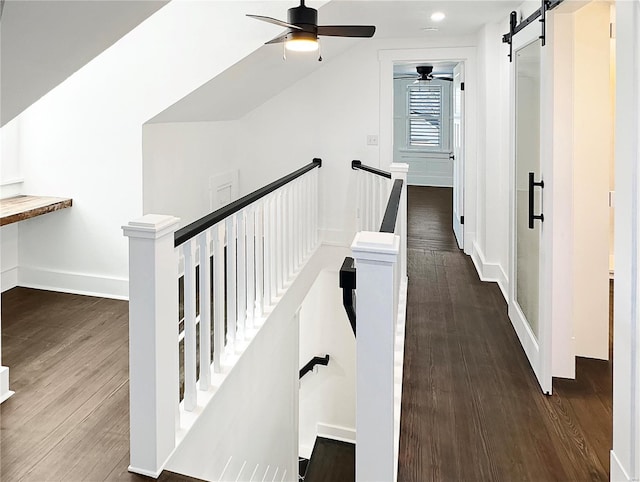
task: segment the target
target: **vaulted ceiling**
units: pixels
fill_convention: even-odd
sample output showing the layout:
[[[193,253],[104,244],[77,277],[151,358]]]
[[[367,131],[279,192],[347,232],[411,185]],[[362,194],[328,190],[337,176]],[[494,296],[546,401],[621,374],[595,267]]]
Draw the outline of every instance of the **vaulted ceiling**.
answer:
[[[167,0],[6,0],[0,30],[1,89],[0,100],[0,120],[3,125],[22,111],[167,3]],[[332,0],[319,9],[320,24],[372,24],[377,26],[376,38],[424,37],[426,43],[433,37],[474,34],[484,23],[502,19],[521,2],[510,0],[424,0],[418,1]],[[158,122],[229,119],[237,118],[323,65],[315,56],[290,56],[290,61],[283,63],[281,45],[271,45],[262,47],[152,120]],[[329,60],[364,40],[324,38],[322,42],[322,55]],[[434,11],[443,11],[447,18],[436,25],[429,18]],[[261,14],[255,9],[261,2],[247,2],[252,4],[250,13]],[[279,27],[273,26],[274,37],[283,31]],[[437,31],[425,30],[430,27],[438,27]],[[286,8],[280,17],[286,19]]]

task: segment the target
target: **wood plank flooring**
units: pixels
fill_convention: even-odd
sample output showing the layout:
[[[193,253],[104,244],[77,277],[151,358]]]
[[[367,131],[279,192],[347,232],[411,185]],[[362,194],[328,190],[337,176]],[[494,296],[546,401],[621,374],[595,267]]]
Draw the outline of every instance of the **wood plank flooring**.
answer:
[[[2,361],[10,370],[10,386],[17,393],[0,406],[0,481],[100,481],[109,480],[130,481],[151,480],[127,472],[129,457],[128,373],[128,306],[127,302],[21,288],[16,288],[2,294]],[[164,472],[159,480],[170,481],[187,481],[195,479]]]
[[[349,482],[355,480],[355,444],[318,437],[315,442],[313,451],[304,481],[307,482]]]
[[[555,380],[553,397],[542,396],[507,317],[506,305],[496,284],[480,282],[470,259],[457,249],[451,228],[451,191],[444,188],[409,188],[409,292],[399,470],[399,481],[581,481],[608,480],[608,452],[611,445],[611,363],[579,359],[577,381]],[[5,481],[139,481],[147,478],[128,473],[128,319],[126,302],[19,288],[2,294],[2,363],[10,367],[11,385],[17,394],[0,406],[0,480]],[[160,481],[186,481],[192,479],[164,472]],[[319,480],[353,480],[353,476],[341,477]]]
[[[480,282],[470,258],[457,249],[451,227],[451,189],[409,187],[408,264],[409,282],[400,448],[399,481],[585,481],[608,480],[612,411],[611,363],[584,359],[578,359],[576,381],[554,380],[554,394],[550,398],[542,394],[507,316],[507,306],[496,284]]]

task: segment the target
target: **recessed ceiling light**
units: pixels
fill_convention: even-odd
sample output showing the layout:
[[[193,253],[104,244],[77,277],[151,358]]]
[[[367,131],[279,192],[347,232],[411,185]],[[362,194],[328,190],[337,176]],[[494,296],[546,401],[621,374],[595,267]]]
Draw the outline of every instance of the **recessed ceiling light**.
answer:
[[[437,22],[444,20],[445,16],[446,15],[442,12],[434,12],[430,17],[432,21]]]

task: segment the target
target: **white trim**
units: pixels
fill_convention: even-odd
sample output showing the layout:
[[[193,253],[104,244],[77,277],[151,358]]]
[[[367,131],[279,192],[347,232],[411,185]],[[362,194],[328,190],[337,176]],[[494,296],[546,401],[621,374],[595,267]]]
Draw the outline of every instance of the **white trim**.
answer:
[[[0,283],[1,291],[4,292],[9,290],[17,286],[18,286],[18,268],[17,266],[5,270],[1,272],[0,279]]]
[[[129,292],[129,280],[125,278],[112,277],[45,269],[32,267],[18,266],[18,281],[17,285],[22,287],[69,293],[115,299],[128,300]]]
[[[355,428],[346,427],[318,422],[317,425],[317,436],[334,440],[356,444],[356,432]]]
[[[326,246],[338,247],[345,248],[350,248],[352,242],[355,235],[355,231],[348,231],[336,229],[320,229],[319,233],[321,241],[321,245]]]
[[[499,263],[491,263],[487,262],[483,252],[476,242],[474,240],[471,258],[475,266],[481,281],[486,282],[496,282],[506,302],[508,303],[508,293],[509,287],[508,282],[508,278],[501,264]]]
[[[162,468],[155,472],[149,471],[144,469],[140,469],[133,466],[128,466],[128,471],[134,473],[157,479],[164,469],[164,463],[162,467]]]
[[[475,47],[435,48],[380,50],[378,54],[380,85],[380,131],[379,166],[383,168],[387,167],[386,163],[393,159],[393,66],[394,62],[438,61],[442,60],[464,62],[465,66],[465,131],[464,204],[463,214],[465,215],[464,236],[464,250],[465,254],[471,254],[476,224],[477,195],[476,190],[477,138],[478,120],[477,116],[478,76],[476,66],[477,53]]]
[[[5,366],[0,366],[0,404],[12,396],[16,392],[9,390],[9,368]]]
[[[610,482],[623,482],[632,481],[632,480],[627,473],[613,450],[610,450]]]

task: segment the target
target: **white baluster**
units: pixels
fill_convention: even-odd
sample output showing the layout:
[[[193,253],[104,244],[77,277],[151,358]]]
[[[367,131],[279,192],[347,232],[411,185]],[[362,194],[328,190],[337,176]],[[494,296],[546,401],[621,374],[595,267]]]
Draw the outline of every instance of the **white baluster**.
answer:
[[[295,245],[296,267],[296,271],[300,270],[303,260],[301,247],[302,247],[301,241],[302,237],[300,226],[302,226],[302,214],[301,216],[303,205],[303,181],[301,181],[296,183],[296,191],[295,214]]]
[[[289,246],[289,232],[291,227],[289,221],[289,209],[290,185],[288,184],[280,189],[282,193],[281,206],[281,220],[283,237],[282,238],[282,287],[283,289],[289,278]]]
[[[241,340],[245,340],[246,305],[246,261],[244,210],[235,214],[236,220],[237,244],[237,282],[236,286],[237,312],[237,337]]]
[[[184,322],[184,409],[187,411],[193,411],[197,405],[196,378],[196,301],[195,278],[195,266],[194,259],[195,243],[191,240],[184,244]]]
[[[247,289],[246,296],[246,324],[247,328],[255,328],[254,318],[256,297],[256,265],[255,256],[256,252],[255,241],[255,205],[251,205],[246,211],[246,285]]]
[[[260,202],[257,206],[255,214],[255,286],[256,290],[255,303],[255,320],[262,317],[263,313],[264,287],[265,272],[264,267],[265,259],[264,254],[265,250],[264,239],[264,202]]]
[[[221,372],[221,358],[224,352],[225,344],[225,302],[224,279],[225,275],[224,254],[225,232],[225,224],[223,222],[213,227],[214,255],[214,358],[214,370],[217,374]]]
[[[306,216],[304,224],[305,240],[305,244],[304,248],[305,258],[308,256],[311,249],[312,239],[312,219],[313,221],[311,198],[310,194],[312,187],[310,180],[311,180],[311,176],[305,176],[305,190],[307,193],[305,205],[306,207]]]
[[[319,231],[320,227],[319,218],[319,201],[320,197],[319,186],[319,169],[317,168],[313,170],[312,185],[312,193],[311,202],[313,209],[313,247],[315,248],[319,243]]]
[[[269,220],[270,228],[270,253],[269,253],[271,272],[269,305],[272,305],[278,294],[277,283],[277,274],[278,270],[277,255],[277,245],[278,241],[277,230],[277,199],[275,193],[271,199],[270,206]]]
[[[236,323],[237,319],[236,304],[236,241],[235,220],[235,216],[230,216],[226,221],[227,271],[226,311],[227,315],[227,343],[226,345],[227,351],[233,353],[235,350],[235,343],[237,326]]]
[[[276,211],[275,229],[276,235],[276,258],[275,262],[276,266],[276,277],[275,296],[278,296],[283,287],[283,227],[282,204],[282,193],[277,191],[275,203]]]
[[[200,330],[200,353],[199,386],[200,390],[209,390],[211,379],[211,276],[210,253],[210,232],[207,230],[199,235],[197,239],[199,250],[199,278],[200,322],[199,326]]]
[[[286,250],[287,262],[288,267],[287,272],[287,280],[291,279],[295,271],[294,240],[294,229],[295,231],[294,219],[295,185],[290,183],[287,187],[287,214],[286,219],[288,239]]]
[[[262,216],[263,220],[264,246],[263,254],[264,270],[263,312],[271,303],[271,291],[273,273],[272,260],[272,238],[273,234],[272,229],[271,212],[271,198],[267,198],[263,204]]]

